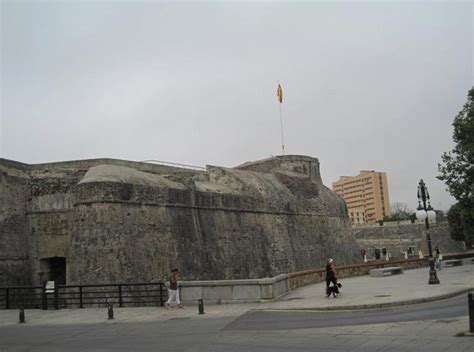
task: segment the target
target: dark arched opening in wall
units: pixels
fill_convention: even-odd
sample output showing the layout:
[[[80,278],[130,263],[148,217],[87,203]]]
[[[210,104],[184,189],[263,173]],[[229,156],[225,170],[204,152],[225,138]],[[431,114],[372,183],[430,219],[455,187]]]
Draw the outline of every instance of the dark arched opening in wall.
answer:
[[[40,265],[39,280],[41,284],[47,281],[55,281],[57,285],[66,285],[66,257],[51,257],[49,258],[44,258],[40,259]]]

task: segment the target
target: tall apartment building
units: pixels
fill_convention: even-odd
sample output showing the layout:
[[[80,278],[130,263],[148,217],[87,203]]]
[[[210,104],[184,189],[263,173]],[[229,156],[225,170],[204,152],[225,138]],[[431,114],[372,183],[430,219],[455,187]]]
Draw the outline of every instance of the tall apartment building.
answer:
[[[341,176],[339,180],[331,184],[334,191],[343,197],[347,204],[349,214],[353,224],[368,223],[372,223],[384,219],[384,217],[391,215],[388,190],[387,176],[385,172],[378,172],[366,170],[361,170],[358,176]]]

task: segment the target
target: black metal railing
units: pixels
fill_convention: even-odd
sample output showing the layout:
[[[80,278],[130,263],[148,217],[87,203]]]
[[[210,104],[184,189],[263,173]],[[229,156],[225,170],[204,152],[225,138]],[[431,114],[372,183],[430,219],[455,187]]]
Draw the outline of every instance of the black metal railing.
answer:
[[[61,285],[55,286],[54,290],[47,290],[45,286],[25,287],[0,287],[0,309],[12,309],[21,308],[32,309],[36,308],[47,309],[74,308],[97,307],[105,307],[111,304],[119,307],[132,306],[163,306],[167,298],[167,293],[163,283],[160,281],[152,283],[131,283],[109,284],[79,285]]]
[[[18,286],[16,287],[0,287],[0,307],[7,309],[13,308],[17,308],[22,307],[26,309],[33,309],[42,307],[42,292],[44,288],[41,286],[34,286],[28,287]]]

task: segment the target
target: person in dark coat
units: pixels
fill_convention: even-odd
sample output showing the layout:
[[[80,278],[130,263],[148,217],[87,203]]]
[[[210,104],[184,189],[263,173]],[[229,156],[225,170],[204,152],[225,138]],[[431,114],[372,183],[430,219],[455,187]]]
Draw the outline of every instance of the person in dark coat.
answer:
[[[335,267],[333,263],[333,259],[329,259],[326,264],[326,286],[328,290],[331,282],[332,282],[334,286],[337,286],[337,280],[336,275],[337,273]]]

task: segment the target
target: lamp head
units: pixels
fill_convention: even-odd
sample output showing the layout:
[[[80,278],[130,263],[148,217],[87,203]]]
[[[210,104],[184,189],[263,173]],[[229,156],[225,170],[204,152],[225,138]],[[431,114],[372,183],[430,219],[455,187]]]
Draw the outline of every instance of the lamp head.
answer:
[[[427,216],[427,212],[423,209],[419,209],[419,211],[418,209],[416,213],[416,217],[419,221],[423,221],[425,220]]]
[[[432,205],[428,204],[427,213],[428,219],[430,222],[434,222],[436,218],[436,214],[434,210],[431,206]]]

